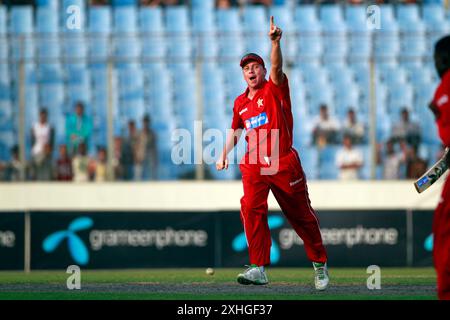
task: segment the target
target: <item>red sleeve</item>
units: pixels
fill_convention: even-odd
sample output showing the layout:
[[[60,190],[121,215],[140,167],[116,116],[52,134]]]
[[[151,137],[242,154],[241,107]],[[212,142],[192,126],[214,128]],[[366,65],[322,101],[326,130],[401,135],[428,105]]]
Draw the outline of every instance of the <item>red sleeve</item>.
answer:
[[[237,100],[236,98],[234,105],[233,112],[233,116],[232,120],[231,127],[233,130],[242,129],[244,129],[244,126],[241,118],[239,114]]]
[[[441,83],[436,92],[432,103],[437,110],[437,118],[436,122],[438,127],[439,135],[442,141],[445,146],[450,146],[450,72],[448,72],[443,78]]]
[[[284,75],[284,79],[283,83],[279,84],[280,85],[275,85],[270,77],[268,82],[271,89],[280,100],[288,98],[290,93],[289,90],[288,79],[285,73]]]

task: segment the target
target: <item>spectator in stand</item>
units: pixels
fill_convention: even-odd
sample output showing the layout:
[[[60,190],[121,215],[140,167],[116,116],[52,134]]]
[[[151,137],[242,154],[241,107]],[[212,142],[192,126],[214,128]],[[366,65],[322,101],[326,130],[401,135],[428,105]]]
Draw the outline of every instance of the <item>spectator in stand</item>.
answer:
[[[405,169],[406,161],[408,153],[408,149],[406,144],[407,143],[403,141],[399,143],[400,151],[396,150],[394,142],[392,140],[388,140],[386,144],[386,153],[383,160],[384,164],[383,178],[389,180],[405,179],[405,175]]]
[[[352,142],[352,138],[346,134],[343,139],[343,147],[337,152],[336,157],[336,166],[340,169],[339,178],[342,180],[355,180],[359,178],[359,171],[363,164],[363,156],[361,152],[353,147]]]
[[[342,136],[343,136],[347,135],[351,137],[353,145],[354,144],[360,144],[364,142],[365,138],[365,128],[363,124],[359,122],[357,122],[356,115],[356,114],[353,108],[349,108],[347,112],[347,116],[343,124],[342,131]]]
[[[153,180],[156,178],[157,157],[156,144],[156,135],[150,126],[151,119],[147,114],[143,119],[143,126],[141,131],[139,132],[136,144],[135,155],[135,180],[139,180],[146,179],[147,177]]]
[[[49,181],[53,180],[53,174],[54,170],[53,168],[52,153],[52,149],[49,143],[44,145],[43,152],[39,153],[39,155],[34,158],[31,164],[31,168],[32,172],[31,176],[33,180],[42,181]]]
[[[90,162],[89,168],[91,180],[93,180],[96,182],[105,182],[107,179],[107,157],[106,148],[102,147],[99,147],[98,150],[97,155],[97,159]]]
[[[216,0],[216,8],[219,9],[228,9],[234,6],[237,6],[237,2],[236,1],[226,0]]]
[[[91,136],[92,130],[92,119],[85,114],[84,106],[82,102],[78,102],[75,107],[75,114],[71,114],[67,116],[66,123],[66,133],[68,150],[70,155],[78,155],[78,146],[82,143],[86,145],[86,149],[89,142]]]
[[[42,108],[39,113],[39,121],[33,125],[31,134],[32,140],[32,153],[33,162],[41,162],[45,157],[45,146],[49,145],[50,149],[53,150],[54,134],[54,130],[48,122],[48,112],[46,108]]]
[[[412,146],[409,150],[409,154],[407,159],[406,172],[406,178],[409,179],[419,179],[428,168],[428,164],[426,160],[421,158],[418,154],[418,147],[416,146]]]
[[[90,6],[100,6],[109,5],[109,0],[90,0]]]
[[[72,159],[69,156],[67,150],[67,146],[64,144],[59,146],[59,157],[56,162],[56,169],[55,167],[56,175],[56,180],[59,181],[71,181],[73,177],[72,163]]]
[[[72,162],[73,174],[73,181],[78,182],[85,182],[89,181],[89,173],[88,169],[89,163],[89,158],[87,154],[87,147],[85,143],[81,143],[79,144],[78,153],[73,158]]]
[[[124,178],[124,172],[122,164],[122,158],[121,160],[122,154],[122,138],[120,137],[115,137],[114,140],[114,155],[113,160],[114,176],[116,180],[123,180]]]
[[[134,121],[132,120],[128,122],[128,135],[122,139],[122,145],[121,162],[124,172],[124,180],[128,181],[133,179],[135,160],[136,159],[135,154],[138,137],[136,126]]]
[[[0,167],[3,171],[3,179],[6,181],[20,181],[20,172],[22,168],[23,167],[24,167],[19,158],[19,147],[16,145],[11,148],[10,153],[11,151],[11,161],[5,164],[1,164]],[[25,164],[25,170],[27,169]]]
[[[237,0],[238,4],[241,6],[254,5],[258,5],[271,6],[273,1],[274,0]]]
[[[418,147],[421,141],[420,127],[418,123],[410,121],[410,117],[409,112],[407,108],[403,108],[400,113],[401,117],[400,122],[396,123],[393,128],[391,140],[392,139],[397,142],[404,140],[408,143],[409,146]]]
[[[322,147],[328,144],[336,144],[338,141],[337,137],[339,130],[339,122],[334,118],[329,115],[328,109],[327,105],[323,104],[320,107],[320,111],[319,115],[315,120],[313,126],[313,143],[321,147]]]

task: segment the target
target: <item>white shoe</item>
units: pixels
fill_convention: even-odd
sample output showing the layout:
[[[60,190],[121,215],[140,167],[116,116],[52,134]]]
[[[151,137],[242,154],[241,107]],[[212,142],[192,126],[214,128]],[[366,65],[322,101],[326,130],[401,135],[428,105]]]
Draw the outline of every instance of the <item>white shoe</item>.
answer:
[[[329,277],[326,263],[317,263],[313,262],[313,266],[315,271],[315,288],[318,290],[322,291],[326,289],[328,285],[329,281]]]
[[[238,283],[245,285],[251,285],[249,284],[258,285],[264,285],[268,283],[268,279],[264,270],[263,272],[259,267],[255,265],[250,265],[244,272],[244,273],[239,274],[237,278]]]

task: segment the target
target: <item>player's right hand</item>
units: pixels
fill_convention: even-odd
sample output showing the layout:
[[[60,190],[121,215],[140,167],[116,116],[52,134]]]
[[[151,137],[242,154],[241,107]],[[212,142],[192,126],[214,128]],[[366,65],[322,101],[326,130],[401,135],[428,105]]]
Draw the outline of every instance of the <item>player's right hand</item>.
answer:
[[[216,162],[216,168],[219,172],[220,171],[224,169],[228,169],[228,159],[226,158],[225,160],[221,159]]]
[[[280,41],[280,40],[282,36],[282,30],[274,24],[274,18],[272,15],[270,18],[270,26],[269,37],[271,40],[272,41]]]

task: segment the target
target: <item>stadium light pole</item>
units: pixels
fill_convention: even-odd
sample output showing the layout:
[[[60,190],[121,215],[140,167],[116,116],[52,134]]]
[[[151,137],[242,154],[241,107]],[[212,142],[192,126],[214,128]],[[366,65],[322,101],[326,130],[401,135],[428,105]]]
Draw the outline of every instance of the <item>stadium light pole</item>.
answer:
[[[204,104],[203,100],[202,65],[203,61],[202,60],[201,47],[202,49],[202,36],[200,33],[199,38],[198,48],[200,48],[196,55],[195,61],[196,71],[196,82],[197,108],[196,117],[197,123],[202,124],[203,116]],[[194,140],[194,151],[196,155],[194,159],[196,159],[201,162],[196,163],[195,176],[196,180],[204,180],[205,176],[204,168],[202,147],[203,145],[203,134],[202,125],[194,125]]]
[[[25,139],[25,114],[26,110],[25,101],[25,85],[26,87],[25,78],[25,72],[24,49],[24,44],[25,40],[22,36],[20,39],[20,48],[19,73],[19,108],[18,131],[19,139],[18,143],[19,147],[19,152],[20,168],[19,175],[20,181],[25,181],[26,177],[26,169],[25,162],[26,164],[25,147],[26,142]]]
[[[370,179],[374,180],[376,178],[377,142],[376,135],[377,103],[376,94],[375,71],[374,43],[374,35],[375,34],[371,33],[372,44],[371,48],[369,61],[370,83],[369,94],[370,98],[370,102],[369,133],[370,155],[371,164],[370,169]]]
[[[115,177],[114,170],[114,139],[113,134],[114,130],[113,125],[113,108],[114,104],[113,91],[113,62],[111,57],[109,57],[107,66],[108,86],[108,94],[107,115],[107,150],[108,148],[107,155],[107,181],[114,181]]]

